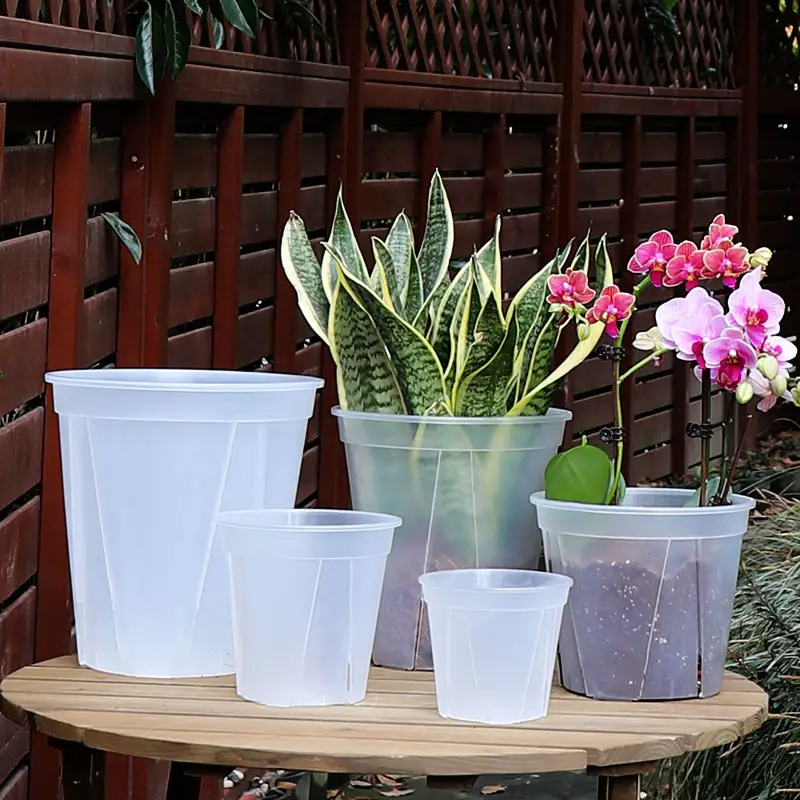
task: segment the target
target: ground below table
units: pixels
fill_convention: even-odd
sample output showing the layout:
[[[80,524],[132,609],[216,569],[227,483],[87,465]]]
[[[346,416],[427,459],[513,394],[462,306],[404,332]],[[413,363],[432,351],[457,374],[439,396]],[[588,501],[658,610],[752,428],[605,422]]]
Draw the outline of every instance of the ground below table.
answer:
[[[236,697],[233,677],[171,680],[139,679],[103,674],[79,666],[72,655],[27,667],[6,678],[0,687],[2,711],[11,719],[55,739],[81,743],[96,750],[206,765],[277,767],[334,773],[388,773],[424,775],[489,774],[568,771],[650,762],[730,742],[758,728],[766,717],[767,697],[755,684],[739,676],[727,674],[722,693],[710,699],[649,703],[606,702],[579,697],[554,686],[548,718],[514,726],[484,726],[443,719],[437,715],[433,678],[430,673],[409,673],[372,668],[366,700],[355,706],[279,709],[262,707]]]

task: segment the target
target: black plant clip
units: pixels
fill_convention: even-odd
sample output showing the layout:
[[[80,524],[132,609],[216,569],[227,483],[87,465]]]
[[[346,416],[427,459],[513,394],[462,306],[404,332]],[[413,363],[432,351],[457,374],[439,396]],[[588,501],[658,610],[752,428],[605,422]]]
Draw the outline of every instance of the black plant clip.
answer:
[[[599,358],[606,361],[621,362],[625,356],[625,351],[623,347],[604,344],[599,346],[597,349],[597,354]]]
[[[618,443],[624,441],[625,437],[625,432],[623,428],[615,426],[608,426],[601,429],[599,433],[599,437],[601,442],[608,444]]]
[[[714,429],[713,425],[706,423],[688,423],[686,427],[686,433],[689,438],[698,438],[703,440],[707,440],[713,438]]]

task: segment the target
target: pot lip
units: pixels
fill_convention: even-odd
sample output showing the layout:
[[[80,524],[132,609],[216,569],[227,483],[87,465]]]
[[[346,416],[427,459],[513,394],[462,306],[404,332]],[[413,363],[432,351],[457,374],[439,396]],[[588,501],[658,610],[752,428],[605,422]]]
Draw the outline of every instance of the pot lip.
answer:
[[[701,514],[706,515],[721,515],[738,514],[744,511],[749,511],[755,507],[755,499],[746,496],[735,494],[731,495],[732,505],[724,506],[685,507],[665,505],[651,506],[627,505],[617,506],[571,502],[546,499],[544,490],[530,495],[530,502],[538,508],[553,510],[561,510],[610,515],[641,515],[645,516],[666,514],[684,516]],[[690,497],[695,490],[667,487],[632,487],[627,490],[626,496],[642,495],[657,492],[676,497]]]
[[[439,425],[521,425],[549,424],[561,422],[565,423],[572,419],[572,412],[566,409],[554,408],[549,409],[546,415],[537,416],[501,417],[478,417],[436,416],[393,414],[377,412],[352,411],[343,409],[339,405],[332,407],[331,412],[335,417],[383,423],[395,423],[400,422],[419,423]]]
[[[263,372],[244,372],[232,370],[180,369],[160,368],[115,368],[111,369],[89,369],[53,371],[45,374],[45,381],[50,384],[78,388],[113,389],[123,391],[175,392],[221,394],[250,393],[274,393],[321,388],[324,384],[323,379],[312,376]]]
[[[440,570],[424,573],[418,578],[419,582],[424,588],[445,590],[449,593],[472,594],[489,594],[506,596],[515,594],[524,595],[535,595],[572,587],[574,580],[568,576],[557,573],[534,570],[492,568]],[[438,585],[436,579],[429,576],[463,574],[474,575],[478,573],[485,574],[493,573],[497,574],[504,573],[532,574],[543,579],[542,584],[537,586],[503,587],[459,586],[455,587]]]
[[[342,533],[384,531],[390,528],[395,529],[403,523],[399,517],[382,513],[336,509],[304,508],[306,509],[250,509],[219,512],[215,518],[215,524],[232,529],[257,531],[262,535],[292,533],[314,533],[324,529],[327,536]],[[298,520],[305,520],[308,524],[298,526]]]

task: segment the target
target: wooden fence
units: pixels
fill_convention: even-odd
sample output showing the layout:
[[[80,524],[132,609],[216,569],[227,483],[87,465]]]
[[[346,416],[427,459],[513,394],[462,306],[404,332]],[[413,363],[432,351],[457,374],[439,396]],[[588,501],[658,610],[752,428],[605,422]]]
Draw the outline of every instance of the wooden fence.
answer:
[[[570,235],[608,231],[619,276],[636,243],[661,226],[695,238],[715,213],[724,212],[741,224],[745,240],[778,250],[769,278],[790,297],[789,330],[800,330],[800,296],[794,286],[800,189],[796,127],[800,119],[799,15],[769,3],[721,0],[679,0],[679,36],[655,40],[636,0],[456,0],[312,0],[327,37],[265,24],[254,42],[228,29],[221,50],[203,47],[212,39],[204,24],[193,19],[194,48],[186,71],[150,101],[137,82],[123,0],[3,0],[0,9],[0,369],[0,677],[30,661],[68,653],[73,644],[57,424],[42,378],[46,370],[84,366],[132,365],[271,369],[323,375],[327,381],[309,430],[297,501],[330,506],[348,502],[341,455],[329,407],[336,401],[332,361],[303,321],[275,255],[279,231],[290,209],[298,209],[317,238],[325,231],[339,183],[366,242],[403,206],[417,220],[423,215],[428,180],[436,165],[444,172],[456,216],[456,256],[464,257],[489,234],[495,213],[504,214],[504,290],[510,294]],[[687,469],[699,456],[682,431],[697,414],[698,387],[681,363],[667,358],[625,389],[624,414],[632,432],[626,471],[631,480],[653,479]],[[0,719],[0,800],[55,799],[58,757],[44,742]],[[595,434],[612,416],[608,365],[593,358],[565,387],[561,398],[576,414],[568,435]],[[113,758],[108,773],[108,796],[146,798],[165,770],[147,762]],[[144,262],[138,268],[98,215],[118,210],[144,240]],[[638,330],[653,325],[653,293],[635,319]]]

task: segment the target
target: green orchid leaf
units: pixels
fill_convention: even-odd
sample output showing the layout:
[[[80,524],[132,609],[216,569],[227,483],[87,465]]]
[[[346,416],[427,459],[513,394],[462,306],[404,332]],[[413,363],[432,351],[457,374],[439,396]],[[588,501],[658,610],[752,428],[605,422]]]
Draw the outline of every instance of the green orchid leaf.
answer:
[[[605,504],[609,485],[613,477],[613,464],[604,451],[591,445],[579,445],[554,456],[547,465],[545,472],[545,495],[547,499],[566,502]]]
[[[165,12],[164,21],[168,67],[173,78],[177,78],[186,65],[189,55],[191,35],[183,6],[181,6],[180,13],[176,16],[170,0],[165,3]]]
[[[433,349],[422,334],[394,312],[365,285],[338,265],[339,279],[352,297],[370,316],[391,358],[391,362],[409,414],[452,413],[446,397],[444,378],[440,364]]]
[[[706,480],[706,502],[713,497],[719,492],[721,479],[717,473],[709,476]],[[683,505],[686,507],[696,507],[700,506],[701,490],[699,486]],[[726,500],[730,500],[731,490],[729,489]]]
[[[624,476],[620,473],[617,489],[618,501],[616,504],[612,495],[612,491],[614,484],[614,477],[616,464],[612,460],[612,473],[607,492],[605,504],[610,505],[621,505],[625,497],[627,490],[627,485],[625,481]]]
[[[339,389],[339,401],[342,408],[359,411],[401,414],[407,413],[392,365],[382,341],[369,315],[337,281],[331,306],[330,339],[331,354],[337,366],[337,378]]]
[[[323,255],[322,266],[322,279],[326,295],[331,299],[337,278],[337,269],[330,251],[340,253],[343,269],[363,283],[369,283],[370,278],[369,273],[344,205],[341,186],[337,198],[329,239],[324,244],[331,248],[329,252],[327,246]]]
[[[507,414],[510,416],[519,416],[539,392],[556,383],[584,361],[594,350],[603,334],[604,325],[601,321],[589,325],[586,338],[580,341],[564,361],[546,378],[519,399]],[[614,278],[612,265],[607,252],[605,234],[598,245],[596,259],[598,274],[603,276],[602,288],[613,283]]]
[[[100,215],[130,254],[136,264],[140,264],[142,256],[142,246],[139,238],[135,231],[129,224],[122,220],[118,213],[107,212]]]
[[[501,216],[497,215],[495,222],[493,238],[488,242],[477,252],[475,257],[491,289],[499,300],[502,300],[502,255],[500,247]]]
[[[328,325],[330,310],[330,304],[323,284],[320,266],[301,218],[291,211],[284,229],[281,244],[281,262],[286,275],[297,293],[299,306],[309,324],[322,340],[328,343]]]
[[[377,272],[381,289],[380,296],[391,309],[402,316],[403,304],[401,300],[397,283],[397,276],[391,253],[385,243],[377,237],[372,237],[372,244],[375,263],[375,272]]]
[[[388,251],[390,253],[395,275],[400,307],[405,309],[408,298],[409,289],[412,279],[412,257],[414,257],[414,236],[410,221],[404,212],[401,212],[395,220],[387,236],[385,244]],[[421,299],[415,307],[416,298],[412,298],[413,313],[406,312],[406,318],[412,320],[421,306]]]
[[[430,183],[426,226],[418,257],[422,280],[424,299],[429,298],[440,283],[446,276],[452,253],[454,238],[454,222],[447,194],[440,174],[437,168]]]
[[[460,381],[455,390],[456,398],[454,405],[456,415],[472,417],[481,416],[502,416],[506,409],[506,397],[504,377],[508,374],[512,367],[517,336],[516,319],[512,318],[505,331],[500,346],[489,359],[475,371],[468,374]],[[491,313],[486,316],[487,321],[496,318]]]

